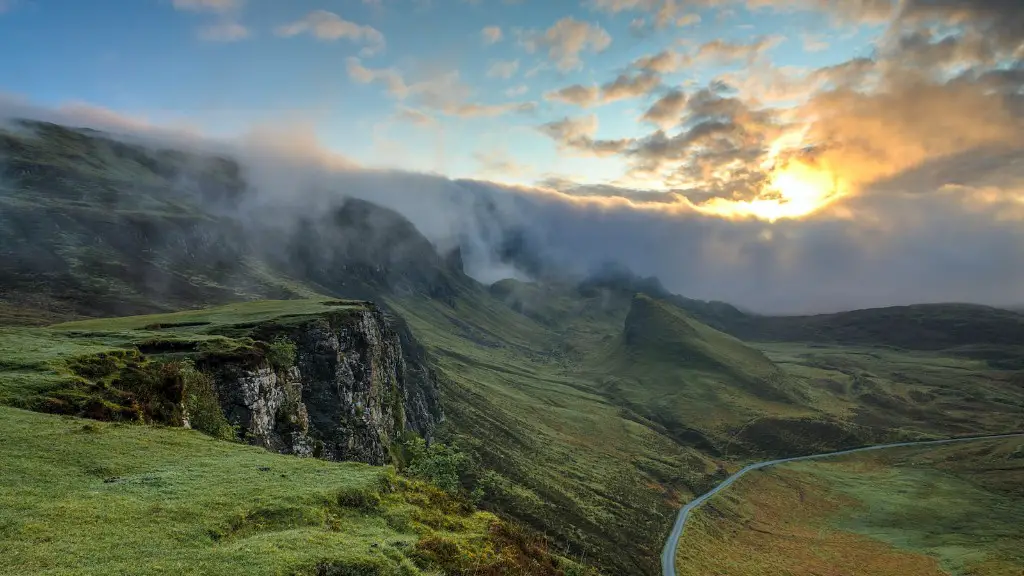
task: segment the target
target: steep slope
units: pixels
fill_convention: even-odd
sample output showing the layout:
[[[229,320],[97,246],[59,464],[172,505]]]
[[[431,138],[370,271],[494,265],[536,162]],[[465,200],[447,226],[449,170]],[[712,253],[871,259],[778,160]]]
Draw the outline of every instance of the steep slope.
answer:
[[[547,323],[540,323],[511,309],[479,286],[463,286],[453,306],[416,297],[391,302],[436,360],[446,414],[447,438],[478,458],[486,505],[525,522],[549,535],[559,547],[598,565],[607,574],[656,574],[659,547],[677,505],[713,482],[718,466],[695,448],[680,445],[656,425],[605,396],[580,362],[589,362],[592,349],[605,339],[602,332],[581,330],[582,339],[568,338]],[[587,308],[577,327],[603,325],[603,313]]]
[[[624,322],[621,337],[611,346],[597,365],[604,393],[664,427],[676,439],[715,453],[750,451],[751,447],[737,446],[737,432],[753,419],[768,416],[779,419],[779,428],[819,416],[808,403],[799,382],[791,379],[761,352],[730,336],[698,322],[677,307],[639,294],[633,300]],[[856,440],[844,430],[828,430],[830,423],[817,422],[823,429],[817,438],[790,446],[794,451],[809,448],[808,442],[850,442]]]
[[[177,310],[246,299],[307,297],[322,294],[364,299],[391,292],[416,292],[444,298],[450,277],[462,272],[447,265],[423,236],[399,214],[363,201],[341,198],[318,206],[314,212],[302,212],[256,196],[237,161],[223,157],[194,154],[119,141],[99,133],[27,121],[15,130],[0,129],[0,281],[0,318],[36,323],[80,316],[139,314]]]
[[[772,377],[778,375],[779,371],[762,353],[746,345],[741,341],[698,322],[679,309],[666,303],[661,303],[645,295],[638,294],[633,300],[625,320],[621,342],[622,352],[631,358],[674,365],[680,368],[728,374],[743,382],[768,384]],[[772,395],[771,390],[763,390],[765,394]]]

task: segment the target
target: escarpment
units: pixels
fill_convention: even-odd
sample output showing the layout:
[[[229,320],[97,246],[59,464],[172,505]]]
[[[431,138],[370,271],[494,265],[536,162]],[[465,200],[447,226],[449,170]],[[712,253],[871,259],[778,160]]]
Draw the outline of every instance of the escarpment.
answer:
[[[197,359],[197,368],[212,377],[217,398],[229,423],[236,426],[242,439],[278,452],[336,460],[352,460],[382,465],[390,460],[389,449],[407,429],[429,438],[442,415],[435,378],[412,335],[394,329],[378,307],[367,304],[358,307],[304,318],[282,318],[252,327],[251,336],[262,346],[235,352],[203,354]]]

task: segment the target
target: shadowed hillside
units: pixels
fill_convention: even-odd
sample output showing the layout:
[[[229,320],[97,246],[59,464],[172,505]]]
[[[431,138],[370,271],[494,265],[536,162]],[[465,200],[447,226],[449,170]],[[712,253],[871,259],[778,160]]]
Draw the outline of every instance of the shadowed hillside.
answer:
[[[0,315],[11,320],[56,319],[80,316],[151,313],[247,299],[308,297],[318,293],[363,298],[391,292],[420,292],[443,298],[451,294],[448,276],[462,271],[448,268],[429,242],[404,218],[390,210],[360,200],[340,198],[323,209],[298,214],[255,199],[239,164],[233,159],[192,154],[117,141],[98,133],[27,121],[16,131],[0,130],[0,279],[4,288],[0,301]]]

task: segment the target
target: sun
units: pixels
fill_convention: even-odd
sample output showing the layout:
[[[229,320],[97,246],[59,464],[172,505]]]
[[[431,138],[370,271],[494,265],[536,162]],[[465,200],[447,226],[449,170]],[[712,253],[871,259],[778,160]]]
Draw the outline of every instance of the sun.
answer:
[[[768,179],[756,198],[749,200],[735,200],[719,198],[700,204],[697,208],[706,213],[732,218],[754,217],[772,222],[782,219],[806,217],[847,194],[847,188],[843,182],[830,171],[820,166],[798,160],[793,160],[770,172]]]

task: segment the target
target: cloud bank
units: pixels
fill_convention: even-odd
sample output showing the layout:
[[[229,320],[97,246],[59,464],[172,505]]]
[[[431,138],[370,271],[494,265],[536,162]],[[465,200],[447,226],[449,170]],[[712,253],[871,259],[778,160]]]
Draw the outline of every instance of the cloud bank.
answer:
[[[484,181],[453,180],[441,176],[364,168],[330,153],[318,144],[310,132],[260,130],[233,141],[212,141],[191,130],[157,128],[143,119],[124,118],[107,110],[80,105],[48,110],[7,98],[0,110],[6,116],[27,116],[76,125],[88,125],[147,141],[234,155],[241,159],[257,200],[251,209],[296,216],[323,210],[347,196],[363,198],[397,210],[411,220],[442,251],[461,243],[469,273],[484,281],[525,274],[495,256],[510,229],[523,234],[532,250],[559,269],[584,272],[608,261],[619,261],[638,273],[659,276],[670,290],[695,298],[723,300],[758,311],[777,313],[813,312],[918,302],[967,301],[1001,305],[1024,302],[1024,197],[1020,193],[1024,167],[1019,153],[1006,147],[1007,129],[977,122],[972,125],[979,139],[948,144],[941,161],[917,163],[911,170],[899,163],[877,162],[877,177],[864,193],[846,198],[813,218],[781,220],[773,224],[750,218],[726,218],[706,213],[683,194],[654,195],[607,187],[590,190],[563,182],[541,187],[515,188]],[[920,123],[911,114],[891,132],[922,137]],[[856,98],[834,109],[860,111],[864,102]],[[874,134],[846,131],[859,141]],[[990,121],[1005,123],[1009,116],[995,116]],[[590,127],[574,127],[584,138]],[[982,153],[977,150],[977,141],[990,146]]]

